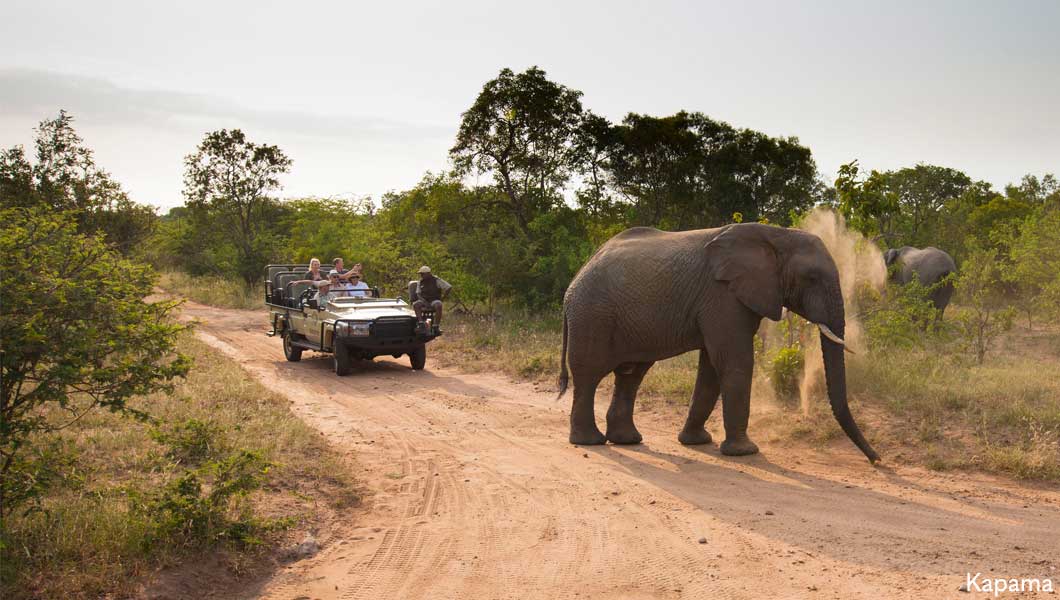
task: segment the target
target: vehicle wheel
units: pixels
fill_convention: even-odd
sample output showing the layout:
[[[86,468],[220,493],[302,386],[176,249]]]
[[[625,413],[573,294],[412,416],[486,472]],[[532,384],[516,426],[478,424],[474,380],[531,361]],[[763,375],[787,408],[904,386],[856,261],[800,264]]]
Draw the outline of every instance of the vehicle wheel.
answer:
[[[412,370],[421,370],[425,367],[426,355],[426,350],[425,346],[420,346],[408,354],[410,361]]]
[[[290,330],[286,330],[283,335],[283,348],[285,356],[288,361],[295,362],[300,361],[302,355],[303,349],[293,345],[292,340],[292,335]]]
[[[335,345],[333,356],[334,366],[336,375],[341,376],[349,375],[352,371],[352,361],[347,347],[340,343]]]

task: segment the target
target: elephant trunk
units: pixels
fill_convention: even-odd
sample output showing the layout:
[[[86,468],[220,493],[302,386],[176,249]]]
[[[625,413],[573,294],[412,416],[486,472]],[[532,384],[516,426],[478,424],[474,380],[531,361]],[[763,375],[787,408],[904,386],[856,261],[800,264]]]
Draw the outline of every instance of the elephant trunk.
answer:
[[[822,329],[821,336],[821,345],[826,381],[827,391],[833,415],[850,440],[862,451],[872,464],[876,464],[879,460],[879,456],[867,442],[854,420],[848,406],[846,383],[844,351],[844,345],[836,342],[829,338]],[[841,339],[844,334],[845,323],[841,317],[830,326],[830,332]]]

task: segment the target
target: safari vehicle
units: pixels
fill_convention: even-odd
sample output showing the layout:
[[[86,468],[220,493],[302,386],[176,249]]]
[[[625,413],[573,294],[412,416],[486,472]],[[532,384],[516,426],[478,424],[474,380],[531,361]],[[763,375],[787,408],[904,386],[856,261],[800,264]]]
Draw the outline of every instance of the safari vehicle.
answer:
[[[284,354],[288,361],[298,362],[305,350],[332,354],[336,374],[342,376],[352,372],[352,360],[370,360],[376,356],[389,355],[397,358],[407,354],[414,370],[423,370],[426,360],[426,344],[441,334],[433,319],[433,313],[425,312],[422,323],[418,323],[412,308],[404,299],[382,297],[378,288],[358,290],[364,297],[337,297],[319,306],[315,298],[317,289],[309,284],[293,282],[303,279],[309,265],[299,264],[267,265],[265,283],[265,303],[269,310],[272,329],[267,335],[282,337]]]

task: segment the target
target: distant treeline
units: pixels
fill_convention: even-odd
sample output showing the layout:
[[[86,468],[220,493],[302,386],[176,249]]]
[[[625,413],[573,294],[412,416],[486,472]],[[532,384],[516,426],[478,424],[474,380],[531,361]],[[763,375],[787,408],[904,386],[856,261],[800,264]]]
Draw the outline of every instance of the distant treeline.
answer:
[[[694,111],[660,117],[631,113],[615,124],[583,107],[580,92],[552,81],[536,66],[518,74],[506,69],[487,83],[464,114],[450,153],[450,171],[428,174],[412,189],[386,194],[380,201],[318,198],[278,200],[281,178],[292,166],[281,148],[250,142],[240,130],[212,132],[185,160],[185,204],[145,225],[143,207],[130,202],[118,186],[86,182],[87,195],[76,184],[63,202],[128,252],[138,248],[156,266],[257,281],[266,263],[344,257],[347,263],[363,262],[369,282],[398,292],[420,264],[428,264],[456,286],[460,302],[489,311],[499,301],[539,307],[557,304],[574,273],[603,241],[628,226],[645,225],[672,230],[717,226],[740,220],[790,225],[815,205],[833,205],[852,225],[887,247],[937,245],[961,261],[970,243],[993,248],[1006,257],[1024,230],[1030,231],[1060,205],[1060,189],[1054,176],[1028,176],[1000,191],[955,169],[923,164],[892,171],[862,173],[856,161],[844,166],[831,184],[820,177],[810,151],[795,138],[775,138],[750,129],[739,129]],[[38,151],[38,166],[33,168],[17,148],[4,153],[0,175],[5,201],[62,203],[48,196],[55,168],[66,160]],[[70,123],[64,112],[57,121],[44,122],[40,130],[46,146]],[[41,194],[25,192],[36,176]]]

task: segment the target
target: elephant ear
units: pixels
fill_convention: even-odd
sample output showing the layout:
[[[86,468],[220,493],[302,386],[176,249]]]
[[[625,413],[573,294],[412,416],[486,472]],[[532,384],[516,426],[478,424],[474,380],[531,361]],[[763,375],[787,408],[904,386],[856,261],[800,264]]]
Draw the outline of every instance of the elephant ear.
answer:
[[[706,249],[708,259],[713,266],[713,276],[715,280],[726,282],[730,291],[738,298],[740,302],[760,316],[779,322],[782,314],[782,299],[779,261],[771,244],[755,235],[739,235],[730,229],[708,243]]]

